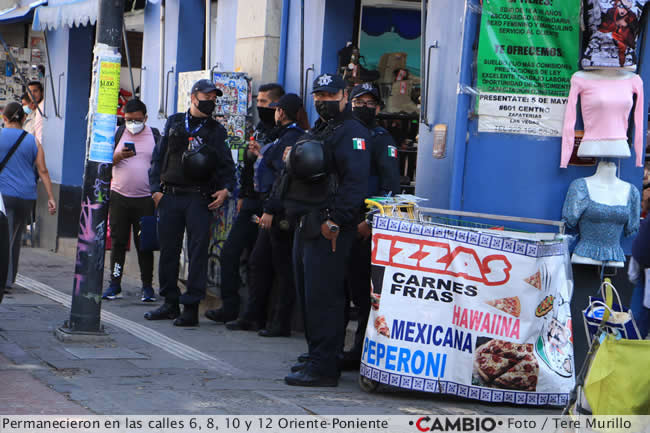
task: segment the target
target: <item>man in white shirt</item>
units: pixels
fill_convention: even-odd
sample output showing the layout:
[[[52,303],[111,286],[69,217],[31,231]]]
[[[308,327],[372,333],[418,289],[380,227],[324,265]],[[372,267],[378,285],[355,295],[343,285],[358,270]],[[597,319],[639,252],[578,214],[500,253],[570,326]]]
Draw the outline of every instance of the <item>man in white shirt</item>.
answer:
[[[32,133],[43,146],[42,134],[43,124],[44,102],[43,98],[44,94],[44,90],[42,84],[38,81],[33,81],[28,83],[28,87],[33,97],[33,104],[38,106],[38,109],[34,107],[35,114],[31,123],[30,129],[32,129]]]

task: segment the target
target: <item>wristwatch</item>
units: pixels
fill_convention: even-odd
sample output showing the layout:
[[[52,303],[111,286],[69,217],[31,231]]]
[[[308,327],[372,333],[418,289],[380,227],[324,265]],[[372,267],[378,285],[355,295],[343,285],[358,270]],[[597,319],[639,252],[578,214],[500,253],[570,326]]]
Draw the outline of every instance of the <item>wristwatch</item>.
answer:
[[[326,223],[328,227],[331,232],[335,233],[339,231],[339,226],[332,222],[328,220]]]

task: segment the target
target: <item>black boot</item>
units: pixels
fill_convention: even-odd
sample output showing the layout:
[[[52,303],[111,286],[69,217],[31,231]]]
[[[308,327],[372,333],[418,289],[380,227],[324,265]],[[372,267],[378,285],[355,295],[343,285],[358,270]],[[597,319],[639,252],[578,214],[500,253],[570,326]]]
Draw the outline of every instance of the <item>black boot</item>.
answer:
[[[144,318],[148,320],[172,320],[176,318],[180,315],[180,310],[178,302],[172,302],[166,300],[164,304],[158,308],[154,310],[145,313]]]
[[[236,320],[238,316],[238,312],[231,312],[227,311],[222,308],[219,309],[209,310],[205,312],[205,317],[213,321],[220,323],[224,323]]]
[[[185,327],[191,327],[198,326],[199,322],[198,317],[199,303],[189,304],[184,305],[183,312],[173,323],[174,326]]]

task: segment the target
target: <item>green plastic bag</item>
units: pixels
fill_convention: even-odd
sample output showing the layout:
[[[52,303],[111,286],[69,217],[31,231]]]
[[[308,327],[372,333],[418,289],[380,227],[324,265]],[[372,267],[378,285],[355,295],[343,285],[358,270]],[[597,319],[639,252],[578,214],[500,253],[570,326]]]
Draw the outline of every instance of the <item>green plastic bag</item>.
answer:
[[[584,393],[594,415],[650,415],[650,371],[647,366],[650,358],[650,340],[639,340],[617,339],[613,335],[607,334],[598,349],[591,364],[584,388]]]

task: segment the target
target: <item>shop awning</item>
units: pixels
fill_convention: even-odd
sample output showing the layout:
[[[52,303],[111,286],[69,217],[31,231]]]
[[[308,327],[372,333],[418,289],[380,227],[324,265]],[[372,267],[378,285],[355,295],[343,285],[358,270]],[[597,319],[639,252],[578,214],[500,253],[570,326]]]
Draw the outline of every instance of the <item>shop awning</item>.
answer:
[[[65,2],[50,6],[42,6],[37,8],[34,14],[33,25],[33,30],[37,31],[50,30],[54,30],[62,26],[73,27],[85,26],[89,24],[94,25],[97,20],[99,5],[98,0],[72,0]],[[148,0],[149,3],[157,3],[161,0]]]
[[[411,40],[419,37],[421,33],[421,14],[420,10],[391,8],[363,7],[362,30],[366,33],[372,36],[379,36],[387,32],[393,31],[399,34],[402,38]]]
[[[47,0],[23,0],[21,1],[17,1],[13,6],[0,10],[0,23],[4,24],[8,24],[29,21],[32,17],[32,13],[33,9],[47,3]]]

